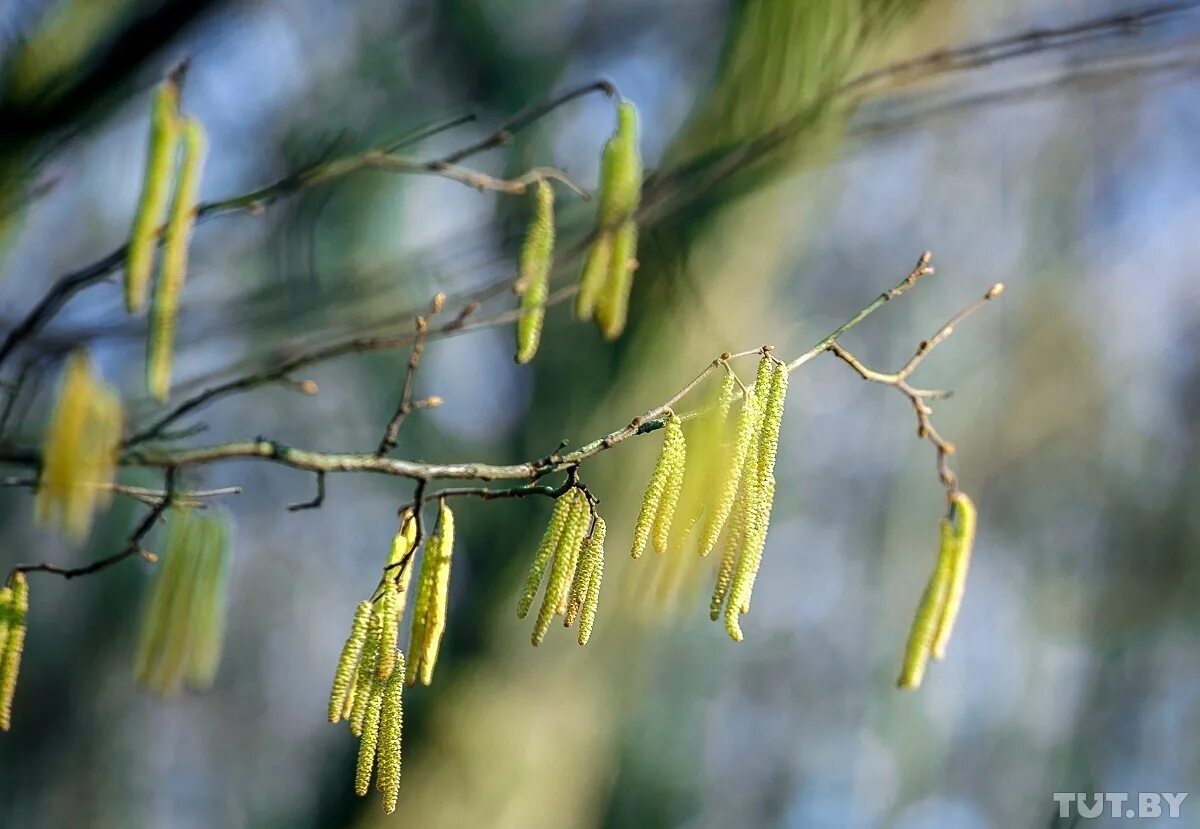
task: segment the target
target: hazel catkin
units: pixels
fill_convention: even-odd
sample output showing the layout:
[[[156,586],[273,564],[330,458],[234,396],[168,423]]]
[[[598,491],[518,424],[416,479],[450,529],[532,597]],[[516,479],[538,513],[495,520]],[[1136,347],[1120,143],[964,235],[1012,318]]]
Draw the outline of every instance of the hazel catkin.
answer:
[[[331,723],[335,723],[342,719],[346,701],[351,689],[367,637],[373,606],[370,601],[363,601],[357,607],[349,635],[343,646],[336,669],[329,701],[328,718]]]
[[[635,524],[631,554],[635,559],[640,557],[655,525],[668,491],[672,486],[672,479],[678,466],[682,471],[686,457],[686,446],[682,430],[682,423],[673,413],[667,420],[664,442],[650,480],[644,493],[641,506]],[[679,495],[675,492],[675,502],[671,502],[670,509],[672,514]],[[668,516],[665,526],[669,532],[670,517]]]
[[[517,341],[516,362],[523,364],[532,360],[538,349],[545,313],[555,237],[553,188],[545,179],[537,183],[535,191],[535,210],[521,251],[517,284],[521,298],[521,314],[517,322]]]
[[[0,609],[6,631],[4,646],[0,654],[0,731],[8,731],[11,727],[13,702],[18,681],[26,633],[28,606],[28,583],[25,573],[18,571],[12,576],[7,601]]]
[[[166,218],[179,138],[178,116],[179,86],[175,77],[169,77],[155,89],[150,122],[150,137],[141,193],[126,253],[124,289],[126,309],[132,314],[144,309],[149,287],[159,227]]]
[[[147,366],[147,389],[158,402],[164,402],[169,394],[176,322],[181,294],[186,276],[189,246],[196,219],[200,183],[206,149],[205,131],[197,119],[189,117],[182,120],[182,159],[166,228],[161,271],[155,287],[149,331]]]

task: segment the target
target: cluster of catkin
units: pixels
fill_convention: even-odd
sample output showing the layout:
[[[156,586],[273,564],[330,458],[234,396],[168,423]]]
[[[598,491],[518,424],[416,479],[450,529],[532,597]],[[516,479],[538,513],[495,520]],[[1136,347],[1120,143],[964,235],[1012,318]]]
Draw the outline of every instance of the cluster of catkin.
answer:
[[[901,669],[897,681],[897,686],[903,689],[916,689],[921,685],[929,658],[943,659],[962,600],[973,546],[977,517],[975,504],[964,492],[956,491],[951,497],[951,514],[940,522],[940,542],[936,565],[920,601],[910,632]]]
[[[7,731],[11,726],[12,705],[19,673],[26,631],[26,620],[28,609],[28,582],[24,573],[18,571],[13,575],[10,585],[0,588],[0,730]]]
[[[97,504],[107,504],[111,497],[116,455],[122,434],[123,410],[117,394],[96,377],[87,354],[80,351],[72,354],[68,359],[60,389],[43,444],[43,461],[35,503],[35,516],[40,523],[57,521],[72,538],[81,539],[89,532]]]
[[[556,615],[564,618],[564,627],[570,627],[578,620],[578,643],[584,646],[590,638],[594,625],[604,568],[604,543],[606,530],[603,518],[593,514],[589,498],[580,487],[572,487],[568,492],[558,497],[549,523],[530,568],[517,608],[518,617],[523,619],[528,615],[548,567],[549,575],[531,638],[533,646],[540,646]]]
[[[715,621],[723,615],[727,632],[734,641],[743,640],[739,617],[749,611],[752,592],[764,550],[775,492],[774,468],[788,384],[789,370],[764,348],[754,387],[741,393],[742,403],[735,419],[732,414],[734,401],[739,397],[736,378],[726,364],[726,375],[714,400],[696,424],[697,457],[691,464],[682,422],[674,413],[667,419],[664,444],[644,495],[634,530],[632,556],[639,558],[649,540],[658,554],[681,557],[690,532],[697,531],[696,543],[700,556],[708,556],[724,538],[722,555],[710,604],[710,618]]]
[[[638,141],[637,113],[632,103],[622,100],[617,107],[617,129],[605,145],[602,153],[599,184],[596,235],[585,258],[575,307],[576,315],[581,320],[595,319],[604,337],[612,341],[620,336],[625,326],[634,272],[637,267],[638,230],[634,217],[640,202],[643,172]]]
[[[165,222],[162,262],[155,287],[149,332],[146,378],[148,391],[159,401],[165,401],[169,394],[176,317],[187,269],[188,250],[195,223],[202,168],[207,149],[204,129],[196,117],[181,115],[179,79],[174,74],[157,87],[151,111],[149,146],[141,194],[127,248],[125,271],[125,303],[130,314],[140,312],[146,305],[160,230]]]
[[[135,664],[135,677],[139,684],[153,692],[166,695],[177,693],[185,685],[196,690],[211,687],[218,668],[224,636],[230,561],[230,522],[224,515],[202,515],[191,509],[172,509],[159,571],[144,612]]]
[[[437,531],[427,540],[414,601],[407,661],[399,646],[400,626],[405,613],[412,572],[412,559],[417,532],[416,515],[409,509],[403,513],[399,532],[394,537],[382,584],[375,598],[360,603],[335,671],[328,711],[329,722],[348,721],[352,733],[360,739],[355,786],[357,795],[367,795],[373,772],[384,798],[384,812],[391,813],[396,808],[401,767],[401,745],[403,718],[402,692],[404,684],[431,683],[445,626],[454,532],[454,513],[441,501]]]

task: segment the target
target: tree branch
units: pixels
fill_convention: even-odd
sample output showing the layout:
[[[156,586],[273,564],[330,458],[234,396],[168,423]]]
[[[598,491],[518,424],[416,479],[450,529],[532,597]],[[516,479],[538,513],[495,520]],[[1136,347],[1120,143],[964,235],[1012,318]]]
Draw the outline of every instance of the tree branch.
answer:
[[[9,582],[15,573],[43,572],[61,576],[67,579],[91,574],[107,568],[134,555],[141,555],[151,560],[156,560],[156,556],[143,549],[141,543],[174,500],[174,491],[177,467],[168,467],[165,474],[164,496],[160,502],[151,509],[134,531],[126,547],[116,553],[83,566],[72,568],[66,568],[49,563],[29,564],[19,564],[10,569]]]

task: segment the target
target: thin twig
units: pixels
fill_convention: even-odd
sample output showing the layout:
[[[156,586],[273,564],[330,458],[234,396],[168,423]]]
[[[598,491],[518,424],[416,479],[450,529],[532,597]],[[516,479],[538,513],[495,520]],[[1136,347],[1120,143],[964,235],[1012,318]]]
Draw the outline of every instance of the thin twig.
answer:
[[[168,467],[165,474],[164,493],[162,500],[151,509],[134,531],[126,547],[116,553],[83,566],[72,568],[66,568],[46,562],[35,564],[19,564],[10,569],[9,582],[15,573],[43,572],[61,576],[67,579],[91,574],[107,568],[134,555],[151,556],[143,548],[141,543],[174,500],[174,490],[177,467]]]
[[[79,485],[131,498],[148,506],[158,506],[166,496],[166,491],[111,482],[109,483],[85,483]],[[172,503],[176,506],[203,509],[207,508],[206,499],[224,496],[241,494],[243,490],[241,486],[230,486],[213,489],[177,491]],[[12,476],[0,479],[0,487],[26,488],[36,491],[38,487],[38,479],[34,477],[23,477]]]
[[[294,503],[287,506],[287,510],[293,512],[319,508],[322,506],[325,498],[325,471],[318,471],[316,475],[317,495],[312,499],[305,502]]]
[[[376,452],[376,456],[383,456],[396,446],[401,428],[408,414],[416,408],[427,408],[440,405],[441,397],[431,397],[419,402],[424,405],[419,406],[413,402],[412,397],[415,382],[429,329],[429,322],[445,307],[446,295],[440,292],[431,301],[428,314],[415,317],[413,343],[407,365],[400,400],[395,411],[387,425]]]

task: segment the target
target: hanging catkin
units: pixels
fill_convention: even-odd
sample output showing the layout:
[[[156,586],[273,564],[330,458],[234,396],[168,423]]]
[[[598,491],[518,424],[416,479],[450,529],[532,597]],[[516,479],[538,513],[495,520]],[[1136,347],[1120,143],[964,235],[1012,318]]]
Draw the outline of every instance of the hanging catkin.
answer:
[[[162,263],[154,294],[149,332],[147,367],[147,385],[149,393],[160,402],[165,401],[169,394],[176,319],[187,269],[188,250],[195,223],[201,177],[206,149],[206,139],[203,127],[195,118],[188,117],[182,120],[182,160],[166,229]]]
[[[228,518],[222,515],[198,515],[194,509],[175,508],[171,510],[159,569],[143,616],[134,672],[136,680],[148,690],[164,695],[178,692],[186,684],[195,690],[211,686],[218,667],[224,635],[230,549]]]
[[[676,517],[673,521],[669,546],[673,552],[682,552],[688,535],[708,509],[725,476],[726,450],[724,444],[726,435],[728,413],[733,400],[738,393],[735,380],[731,371],[725,370],[722,382],[714,388],[703,414],[693,422],[693,438],[687,441],[688,451],[686,471]]]
[[[176,158],[179,133],[178,120],[179,90],[176,78],[171,76],[156,88],[151,112],[149,145],[141,193],[127,249],[125,268],[125,305],[130,314],[141,311],[145,305],[152,271],[158,231],[166,217]]]
[[[350,633],[342,649],[336,669],[329,701],[328,716],[330,722],[335,723],[343,719],[345,704],[350,692],[367,637],[373,606],[370,601],[363,601],[358,606],[352,624]]]
[[[627,220],[614,231],[608,261],[606,280],[597,300],[595,311],[596,321],[604,337],[610,341],[618,338],[624,329],[627,320],[629,299],[634,276],[638,263],[636,258],[638,234],[636,223]]]
[[[383,692],[383,700],[381,712],[377,753],[378,775],[377,785],[384,796],[384,813],[391,814],[397,806],[402,762],[403,705],[402,698],[405,674],[404,655],[398,652],[396,669],[388,680]]]
[[[686,445],[682,429],[682,422],[672,413],[666,422],[664,442],[649,483],[643,495],[642,503],[635,524],[631,557],[639,559],[656,524],[661,509],[672,487],[672,480],[678,468],[682,474],[686,459]],[[674,501],[669,505],[672,515],[678,499],[678,492],[674,491]],[[670,515],[666,519],[666,527],[669,535]]]
[[[546,567],[558,546],[576,497],[578,493],[577,489],[573,488],[565,494],[556,499],[554,509],[546,530],[536,552],[518,602],[517,615],[520,619],[526,618],[539,589]]]
[[[517,363],[527,363],[532,360],[538,349],[544,318],[555,237],[553,188],[546,180],[537,182],[535,193],[535,210],[521,252],[516,288],[521,297],[521,313],[517,323],[517,349],[515,357]]]
[[[377,611],[380,615],[380,624],[381,636],[380,649],[376,665],[376,680],[381,681],[388,680],[396,664],[396,650],[399,639],[399,616],[398,612],[399,592],[396,584],[389,580],[384,584]]]
[[[440,503],[438,532],[431,537],[426,545],[419,577],[409,644],[406,681],[411,686],[419,680],[426,685],[430,685],[445,625],[451,560],[454,538],[454,516],[443,499]]]
[[[611,339],[619,335],[624,323],[629,285],[613,284],[614,271],[621,270],[621,279],[627,283],[631,273],[627,267],[636,257],[636,229],[632,221],[640,201],[642,178],[642,170],[639,147],[636,110],[630,102],[622,101],[617,108],[617,130],[606,143],[602,153],[599,185],[596,235],[585,261],[576,302],[576,316],[580,319],[591,319],[602,299],[607,304],[606,319],[601,325],[604,335]],[[619,230],[625,225],[624,239],[619,239]]]
[[[763,410],[757,395],[752,392],[745,398],[738,416],[734,441],[725,477],[720,485],[704,525],[700,543],[700,554],[705,557],[715,548],[720,534],[739,498],[743,470],[755,444]]]
[[[28,606],[28,583],[25,573],[17,571],[13,576],[7,594],[7,599],[0,607],[0,618],[5,632],[3,648],[0,652],[0,731],[8,731],[11,727],[13,702],[19,675],[26,633]]]
[[[384,692],[387,682],[376,679],[371,681],[361,729],[360,744],[356,770],[355,789],[357,795],[364,796],[368,792],[376,760],[379,740],[380,723],[384,698]]]
[[[587,583],[583,597],[579,620],[578,642],[580,646],[586,645],[590,638],[594,626],[604,569],[604,545],[606,530],[604,520],[598,516],[592,534],[585,543],[582,555],[587,563]]]
[[[935,568],[926,586],[913,620],[906,646],[902,665],[897,681],[897,687],[904,689],[916,689],[921,685],[937,631],[944,609],[952,575],[952,564],[955,554],[955,537],[952,523],[944,518],[940,525],[940,544]]]
[[[667,553],[672,525],[682,489],[686,472],[687,454],[686,442],[681,423],[678,417],[673,416],[668,423],[666,440],[673,443],[671,469],[655,515],[652,534],[652,541],[655,552],[661,555]]]
[[[373,612],[368,627],[367,639],[364,645],[351,695],[353,697],[348,718],[351,732],[356,736],[362,735],[368,707],[376,681],[376,667],[378,662],[382,632],[381,619],[378,612]]]
[[[975,505],[967,494],[960,491],[954,494],[952,501],[955,524],[952,539],[952,552],[949,567],[950,573],[945,602],[940,614],[931,650],[934,659],[943,659],[961,604],[971,557],[977,520]]]
[[[770,372],[760,372],[759,383],[770,384],[765,396],[764,411],[757,449],[757,460],[754,471],[758,477],[748,514],[752,520],[750,531],[747,535],[734,582],[733,597],[741,614],[749,612],[751,594],[760,564],[769,526],[775,491],[774,469],[789,377],[787,367],[777,363]],[[769,365],[769,358],[764,357],[764,364]]]
[[[226,618],[230,555],[230,521],[224,514],[205,517],[200,527],[204,540],[194,589],[198,597],[191,624],[190,641],[185,680],[190,687],[197,689],[209,689],[215,679],[222,651]]]
[[[574,489],[575,494],[563,530],[556,547],[550,575],[531,639],[533,646],[540,646],[555,614],[561,609],[565,611],[566,602],[583,540],[588,528],[590,508],[587,498],[580,490]]]
[[[35,516],[41,524],[57,520],[72,539],[81,540],[90,529],[96,506],[111,501],[111,489],[115,471],[115,458],[121,437],[123,416],[121,404],[115,393],[94,376],[91,363],[84,351],[76,351],[69,357],[43,444],[42,466],[35,503]]]
[[[564,615],[564,627],[571,627],[579,617],[587,602],[596,563],[603,560],[603,546],[606,533],[606,526],[603,518],[597,515],[591,533],[584,539],[568,595],[566,611]]]

